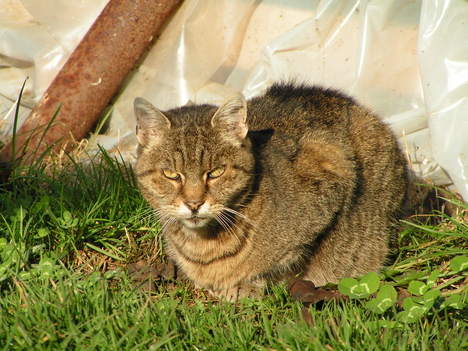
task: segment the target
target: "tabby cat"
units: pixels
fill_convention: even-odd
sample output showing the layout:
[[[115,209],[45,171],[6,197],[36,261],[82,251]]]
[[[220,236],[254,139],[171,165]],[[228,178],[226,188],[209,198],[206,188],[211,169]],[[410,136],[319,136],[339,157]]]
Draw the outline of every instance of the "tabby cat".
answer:
[[[377,116],[341,92],[321,87],[277,82],[264,95],[247,101],[240,93],[232,97],[220,107],[206,104],[181,107],[162,112],[141,97],[135,100],[138,141],[136,174],[141,192],[154,208],[160,220],[167,250],[178,266],[198,287],[206,289],[212,294],[233,301],[259,291],[265,283],[276,283],[297,274],[319,286],[347,277],[356,276],[380,269],[388,258],[392,228],[401,216],[407,195],[408,182],[406,161],[391,131]]]

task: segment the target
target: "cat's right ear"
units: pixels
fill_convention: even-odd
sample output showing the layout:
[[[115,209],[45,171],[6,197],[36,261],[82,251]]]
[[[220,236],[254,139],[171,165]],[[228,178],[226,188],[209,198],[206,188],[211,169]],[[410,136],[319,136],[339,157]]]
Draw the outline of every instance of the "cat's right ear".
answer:
[[[134,109],[137,123],[136,130],[137,137],[140,145],[147,145],[151,142],[152,143],[156,142],[157,143],[170,128],[171,124],[165,115],[145,99],[139,97],[134,100]]]

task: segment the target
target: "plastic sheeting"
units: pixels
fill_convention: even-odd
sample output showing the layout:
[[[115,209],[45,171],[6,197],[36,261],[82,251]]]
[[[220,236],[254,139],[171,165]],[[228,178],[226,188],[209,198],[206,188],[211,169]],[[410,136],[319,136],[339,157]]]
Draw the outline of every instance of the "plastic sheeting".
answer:
[[[413,169],[420,175],[438,185],[454,183],[464,198],[468,196],[468,2],[457,0],[406,1],[402,0],[347,1],[335,0],[185,0],[139,68],[128,82],[115,105],[107,132],[96,139],[109,150],[116,146],[125,154],[131,155],[136,144],[133,115],[133,98],[141,95],[163,110],[193,102],[218,104],[237,91],[242,91],[247,98],[261,92],[275,80],[290,79],[339,88],[352,95],[379,114],[391,125],[410,157]],[[46,4],[32,0],[4,0],[0,6],[0,113],[6,118],[2,130],[8,134],[13,115],[7,112],[16,98],[25,76],[31,76],[26,93],[24,117],[45,90],[106,3],[105,0],[83,0],[79,2],[48,0]]]

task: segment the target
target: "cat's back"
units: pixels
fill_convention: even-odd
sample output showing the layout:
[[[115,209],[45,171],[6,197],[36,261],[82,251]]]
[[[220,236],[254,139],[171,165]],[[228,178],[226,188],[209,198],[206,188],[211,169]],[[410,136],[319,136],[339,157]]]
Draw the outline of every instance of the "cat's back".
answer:
[[[350,107],[359,105],[352,98],[337,90],[324,88],[320,86],[301,85],[283,82],[272,85],[263,96],[254,98],[248,102],[248,112],[249,116],[248,121],[250,130],[261,130],[270,128],[287,133],[302,133],[307,130],[325,129],[330,130],[337,128],[341,129],[347,126],[349,119],[348,111]]]
[[[248,122],[250,131],[266,131],[267,138],[260,139],[259,159],[275,186],[267,188],[268,196],[274,197],[277,189],[281,188],[281,195],[300,192],[305,202],[307,197],[317,196],[317,184],[321,184],[330,190],[327,194],[328,199],[337,198],[347,199],[349,206],[355,208],[357,202],[364,203],[362,213],[371,213],[373,207],[377,207],[380,200],[393,204],[381,210],[388,213],[383,217],[392,217],[405,201],[407,182],[407,170],[405,158],[392,131],[378,116],[349,96],[338,90],[318,86],[300,85],[292,83],[276,83],[269,88],[264,95],[248,101]],[[251,138],[255,141],[256,136],[253,132]]]
[[[338,90],[318,86],[302,85],[282,82],[272,85],[263,96],[257,97],[248,102],[248,122],[250,131],[270,130],[270,136],[266,148],[279,148],[284,151],[289,145],[293,154],[303,145],[309,143],[335,145],[348,153],[350,157],[360,162],[369,163],[369,168],[374,168],[373,163],[378,162],[378,155],[388,155],[382,159],[382,163],[389,162],[398,165],[402,172],[406,172],[404,159],[393,134],[389,127],[378,116],[349,96]]]

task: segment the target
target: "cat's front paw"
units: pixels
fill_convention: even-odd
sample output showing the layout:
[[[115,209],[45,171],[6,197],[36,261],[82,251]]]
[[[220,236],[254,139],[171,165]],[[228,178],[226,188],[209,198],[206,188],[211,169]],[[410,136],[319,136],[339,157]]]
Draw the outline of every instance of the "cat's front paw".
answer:
[[[232,302],[236,302],[240,299],[245,297],[254,298],[260,298],[263,294],[263,288],[256,285],[250,284],[252,285],[244,285],[231,288],[227,289],[213,290],[208,290],[209,293],[214,296]]]

